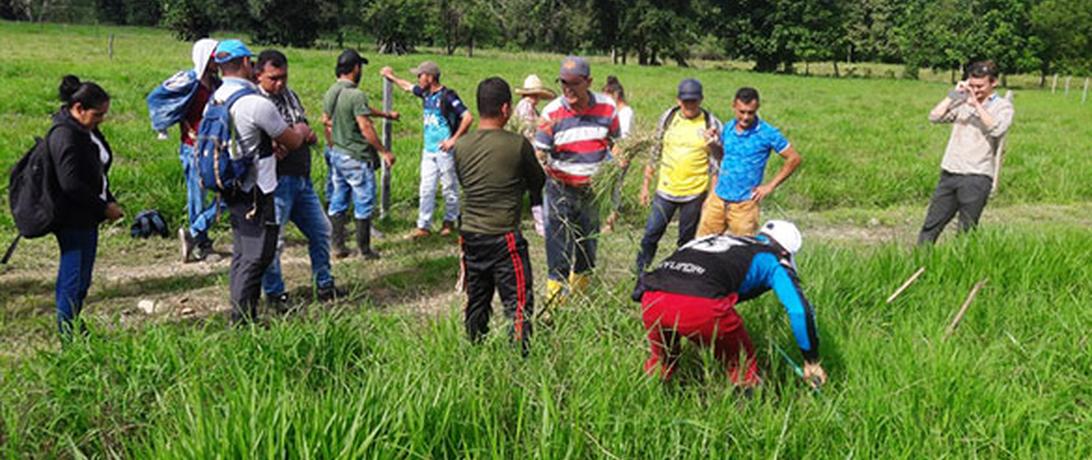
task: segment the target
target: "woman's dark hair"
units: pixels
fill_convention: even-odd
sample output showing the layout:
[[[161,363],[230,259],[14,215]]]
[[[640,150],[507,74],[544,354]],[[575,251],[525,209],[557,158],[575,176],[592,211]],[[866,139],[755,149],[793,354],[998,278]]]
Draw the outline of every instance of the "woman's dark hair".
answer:
[[[110,96],[100,86],[93,82],[81,82],[78,77],[71,75],[66,75],[62,79],[59,89],[59,98],[63,102],[65,107],[72,107],[76,102],[86,108],[100,108],[110,100]]]
[[[613,96],[618,100],[622,101],[626,101],[624,89],[616,76],[611,75],[607,77],[606,83],[603,88],[603,91]]]

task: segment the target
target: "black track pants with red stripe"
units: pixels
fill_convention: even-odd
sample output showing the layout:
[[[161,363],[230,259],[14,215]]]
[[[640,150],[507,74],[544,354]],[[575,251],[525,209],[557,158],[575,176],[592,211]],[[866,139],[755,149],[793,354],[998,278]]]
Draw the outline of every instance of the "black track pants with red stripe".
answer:
[[[509,332],[512,339],[520,341],[525,350],[532,331],[531,321],[533,310],[533,282],[527,242],[518,232],[511,232],[500,235],[486,235],[462,232],[460,239],[463,253],[462,261],[465,272],[465,285],[468,298],[465,311],[465,324],[470,340],[479,341],[488,331],[492,310],[491,306],[494,290],[499,293],[504,307],[504,314],[513,322]]]

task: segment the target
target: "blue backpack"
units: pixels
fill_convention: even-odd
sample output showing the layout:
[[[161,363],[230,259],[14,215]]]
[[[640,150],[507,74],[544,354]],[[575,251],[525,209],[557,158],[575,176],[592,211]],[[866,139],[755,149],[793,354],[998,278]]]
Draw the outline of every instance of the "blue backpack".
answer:
[[[199,126],[194,153],[202,187],[216,192],[233,194],[240,191],[242,184],[246,177],[252,162],[251,158],[232,160],[230,153],[230,143],[234,130],[231,124],[230,110],[234,103],[242,97],[259,93],[251,88],[244,88],[237,91],[221,104],[210,100]]]

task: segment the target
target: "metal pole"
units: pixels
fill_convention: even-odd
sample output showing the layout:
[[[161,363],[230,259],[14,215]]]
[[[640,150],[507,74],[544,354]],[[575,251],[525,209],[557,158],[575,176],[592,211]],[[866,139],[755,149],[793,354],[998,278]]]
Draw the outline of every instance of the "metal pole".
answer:
[[[109,36],[108,43],[108,51],[109,59],[111,60],[113,59],[114,51],[114,40],[115,36],[112,32]]]
[[[381,218],[388,218],[391,201],[391,169],[385,163],[381,161],[382,169],[382,193],[380,213]],[[382,78],[383,84],[383,110],[388,113],[393,110],[392,82],[386,78]],[[382,126],[382,142],[386,149],[391,150],[392,144],[391,119],[384,118]]]
[[[1086,77],[1082,97],[1082,105],[1087,100],[1089,84],[1089,78]]]

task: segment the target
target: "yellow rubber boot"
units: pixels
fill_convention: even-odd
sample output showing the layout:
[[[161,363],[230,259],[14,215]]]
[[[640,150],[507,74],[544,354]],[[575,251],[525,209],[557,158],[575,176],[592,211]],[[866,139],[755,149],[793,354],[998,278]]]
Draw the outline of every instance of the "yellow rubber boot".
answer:
[[[546,290],[546,304],[551,305],[563,302],[565,297],[564,292],[565,287],[563,282],[561,281],[551,279],[547,279]]]
[[[571,294],[583,293],[589,285],[591,280],[589,274],[585,273],[571,273],[569,279]]]

